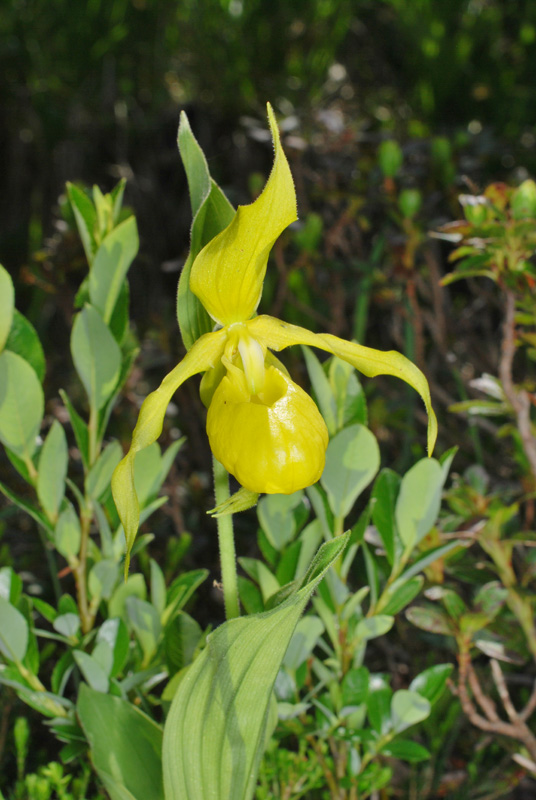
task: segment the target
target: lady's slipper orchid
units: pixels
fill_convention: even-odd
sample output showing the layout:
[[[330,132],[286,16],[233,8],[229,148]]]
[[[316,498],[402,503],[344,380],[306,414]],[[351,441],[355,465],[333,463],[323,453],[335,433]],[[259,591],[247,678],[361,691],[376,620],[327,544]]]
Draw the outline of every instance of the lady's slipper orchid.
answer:
[[[190,275],[190,287],[217,325],[215,330],[200,337],[182,360],[164,379],[159,388],[148,396],[141,407],[130,450],[115,471],[112,483],[114,497],[125,531],[129,553],[139,524],[139,507],[134,484],[134,462],[137,452],[154,442],[161,433],[165,411],[176,389],[193,374],[205,372],[200,393],[208,409],[207,430],[213,455],[252,493],[290,493],[313,484],[322,475],[328,438],[326,426],[313,400],[289,378],[281,364],[270,351],[279,351],[291,345],[304,344],[325,350],[348,362],[367,376],[386,374],[397,376],[414,387],[423,399],[428,413],[428,448],[430,455],[435,442],[437,427],[426,379],[419,369],[400,353],[379,351],[326,334],[317,334],[266,315],[254,316],[261,297],[269,252],[281,232],[297,218],[295,190],[289,166],[282,148],[273,111],[268,104],[268,115],[275,151],[274,165],[264,190],[254,203],[238,208],[230,224],[203,248],[193,263]]]

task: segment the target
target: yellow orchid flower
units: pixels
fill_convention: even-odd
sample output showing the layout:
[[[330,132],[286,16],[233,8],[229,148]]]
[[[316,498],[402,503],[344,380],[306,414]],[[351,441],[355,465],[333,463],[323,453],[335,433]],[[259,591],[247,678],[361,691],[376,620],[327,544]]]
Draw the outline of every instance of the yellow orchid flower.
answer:
[[[159,388],[148,396],[142,405],[129,452],[117,467],[112,480],[113,495],[127,538],[127,561],[139,524],[139,507],[134,485],[134,463],[137,452],[154,442],[161,433],[165,412],[173,394],[193,374],[204,373],[200,394],[208,407],[207,432],[214,457],[251,493],[290,493],[315,483],[323,472],[328,438],[326,426],[314,402],[288,375],[273,353],[295,344],[309,345],[329,352],[348,362],[367,376],[390,374],[408,382],[421,395],[428,413],[428,452],[432,452],[437,432],[436,419],[432,408],[428,383],[420,370],[400,353],[379,351],[326,334],[317,334],[266,315],[254,316],[261,297],[269,252],[281,232],[297,218],[295,189],[272,109],[268,104],[268,116],[275,152],[274,164],[264,190],[254,203],[238,208],[230,224],[207,244],[196,257],[190,273],[190,287],[216,323],[216,330],[200,337],[182,360],[164,379]]]

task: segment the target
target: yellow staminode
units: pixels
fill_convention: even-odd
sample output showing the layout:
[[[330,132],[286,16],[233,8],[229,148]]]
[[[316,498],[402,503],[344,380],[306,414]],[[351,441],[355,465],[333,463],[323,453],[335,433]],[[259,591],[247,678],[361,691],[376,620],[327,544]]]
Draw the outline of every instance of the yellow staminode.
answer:
[[[437,433],[437,424],[426,379],[420,370],[403,355],[395,351],[378,351],[326,334],[317,334],[268,316],[254,316],[260,300],[269,252],[277,237],[296,217],[296,197],[290,169],[282,148],[272,108],[268,104],[268,116],[275,149],[274,166],[262,193],[252,205],[239,207],[231,223],[202,249],[193,263],[190,276],[190,286],[216,323],[223,327],[198,339],[184,358],[143,403],[129,452],[116,469],[112,481],[113,494],[127,540],[126,572],[128,568],[128,557],[139,525],[139,507],[134,485],[134,462],[136,453],[156,440],[161,433],[165,411],[174,392],[183,382],[196,373],[207,373],[201,387],[202,398],[208,407],[207,428],[210,445],[215,456],[244,487],[254,493],[291,493],[318,481],[323,469],[328,439],[326,426],[313,400],[290,379],[271,351],[278,351],[295,344],[305,344],[336,354],[369,377],[387,373],[406,381],[421,395],[428,413],[428,451],[431,456]]]

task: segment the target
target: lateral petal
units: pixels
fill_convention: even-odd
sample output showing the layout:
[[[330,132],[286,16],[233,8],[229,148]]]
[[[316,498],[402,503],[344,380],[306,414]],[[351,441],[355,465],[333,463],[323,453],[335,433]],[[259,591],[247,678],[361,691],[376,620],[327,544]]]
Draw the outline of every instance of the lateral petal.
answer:
[[[248,322],[250,333],[269,348],[278,351],[295,344],[306,344],[327,351],[346,361],[368,377],[373,377],[384,374],[398,377],[413,387],[420,395],[424,402],[428,415],[428,428],[427,435],[428,455],[431,456],[437,436],[437,420],[432,407],[428,382],[419,368],[398,351],[381,351],[343,340],[330,334],[315,334],[305,329],[266,315],[261,315]]]
[[[139,504],[134,484],[134,466],[136,454],[142,449],[156,441],[162,430],[165,413],[172,396],[182,383],[195,374],[202,372],[215,365],[222,356],[227,335],[225,329],[217,332],[206,334],[197,340],[181,362],[164,378],[160,386],[145,398],[134,431],[130,449],[115,470],[112,479],[112,492],[119,516],[124,528],[127,546],[125,561],[125,577],[128,573],[130,554],[139,525]]]
[[[192,266],[190,276],[190,288],[201,301],[213,319],[223,325],[248,320],[254,313],[260,300],[269,252],[282,231],[297,218],[296,196],[291,172],[280,141],[279,133],[272,109],[268,103],[268,115],[275,152],[273,168],[262,193],[251,205],[239,206],[231,223],[208,243],[198,255]]]

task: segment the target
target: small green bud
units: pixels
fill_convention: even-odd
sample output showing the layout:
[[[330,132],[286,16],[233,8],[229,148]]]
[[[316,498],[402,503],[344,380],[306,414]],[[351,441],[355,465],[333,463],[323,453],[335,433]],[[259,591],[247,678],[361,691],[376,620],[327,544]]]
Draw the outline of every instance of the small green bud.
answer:
[[[411,219],[416,216],[420,209],[422,204],[422,197],[421,192],[417,189],[405,189],[399,194],[398,202],[399,208],[405,219]]]
[[[459,195],[459,201],[463,208],[465,217],[467,221],[476,226],[484,224],[489,219],[489,205],[488,200],[484,196],[472,195]]]
[[[389,178],[394,178],[402,165],[403,161],[403,154],[401,149],[396,141],[390,139],[382,142],[379,147],[378,156],[380,168],[385,176]]]

